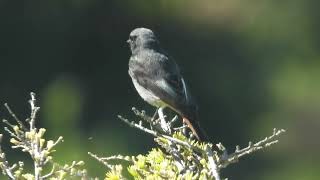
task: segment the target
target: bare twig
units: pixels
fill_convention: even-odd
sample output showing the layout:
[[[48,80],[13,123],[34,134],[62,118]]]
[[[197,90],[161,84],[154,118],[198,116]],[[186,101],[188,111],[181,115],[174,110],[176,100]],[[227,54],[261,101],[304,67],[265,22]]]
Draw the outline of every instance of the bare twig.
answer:
[[[250,154],[256,151],[263,149],[272,145],[278,143],[278,139],[275,139],[283,133],[286,131],[283,129],[278,130],[274,128],[273,130],[273,134],[271,136],[267,137],[260,141],[254,144],[251,142],[249,142],[248,146],[242,149],[241,150],[239,146],[237,146],[235,152],[229,155],[228,155],[221,159],[221,163],[219,166],[219,168],[224,168],[230,164],[237,162],[239,159],[240,158]]]
[[[88,152],[89,155],[103,164],[108,168],[111,169],[113,168],[113,165],[110,165],[108,162],[101,158],[97,156],[97,155],[90,152]]]
[[[19,124],[20,128],[25,129],[23,130],[27,130],[27,129],[24,125],[20,119],[19,121],[19,119],[11,109],[7,103],[4,104],[4,105],[9,113],[18,124]]]

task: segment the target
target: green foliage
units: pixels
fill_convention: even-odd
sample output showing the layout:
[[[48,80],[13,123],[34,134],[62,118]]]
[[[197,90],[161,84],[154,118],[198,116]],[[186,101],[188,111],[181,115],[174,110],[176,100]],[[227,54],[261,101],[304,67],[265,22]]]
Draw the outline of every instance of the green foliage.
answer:
[[[193,171],[188,170],[181,172],[177,166],[174,158],[164,152],[159,148],[154,148],[145,155],[138,155],[132,158],[131,161],[132,165],[127,166],[127,170],[133,179],[211,179],[209,174],[210,170],[208,169],[207,160],[203,159],[199,162],[197,162],[197,166],[200,170],[196,173]],[[106,179],[111,180],[119,178],[120,180],[123,176],[123,169],[122,165],[115,165],[111,170],[106,173]],[[192,152],[185,148],[181,148],[182,150],[181,154],[184,154],[185,161],[191,164],[196,162],[192,162],[192,160],[196,160],[191,156]]]

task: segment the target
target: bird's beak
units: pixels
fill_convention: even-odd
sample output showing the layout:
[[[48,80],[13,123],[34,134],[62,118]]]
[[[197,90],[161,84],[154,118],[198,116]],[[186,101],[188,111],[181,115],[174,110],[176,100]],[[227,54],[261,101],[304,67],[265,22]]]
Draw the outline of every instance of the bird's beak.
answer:
[[[129,39],[125,42],[130,43],[132,41]]]

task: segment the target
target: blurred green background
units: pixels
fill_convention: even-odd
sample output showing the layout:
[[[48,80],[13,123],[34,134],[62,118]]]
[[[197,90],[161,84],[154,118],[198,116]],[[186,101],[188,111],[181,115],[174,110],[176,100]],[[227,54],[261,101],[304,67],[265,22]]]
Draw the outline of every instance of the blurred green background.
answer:
[[[265,180],[278,179],[287,180],[315,180],[320,178],[320,140],[320,41],[319,0],[296,0],[286,1],[264,0],[207,0],[203,1],[171,0],[152,1],[148,0],[35,0],[31,1],[15,0],[0,0],[0,103],[8,102],[21,119],[28,116],[29,108],[27,102],[30,90],[37,93],[41,110],[38,125],[48,129],[47,138],[56,138],[62,134],[66,141],[58,147],[55,157],[61,164],[76,160],[85,160],[90,175],[104,177],[105,167],[87,155],[88,151],[107,156],[117,154],[135,155],[146,152],[155,145],[152,137],[132,128],[117,120],[116,115],[121,114],[129,118],[135,119],[130,110],[132,106],[146,110],[152,115],[153,109],[138,96],[127,73],[130,53],[126,41],[131,30],[137,27],[146,27],[152,29],[159,38],[163,46],[177,61],[200,107],[201,124],[214,142],[222,142],[232,151],[236,145],[245,146],[249,140],[257,140],[272,133],[272,128],[284,128],[288,130],[277,145],[242,160],[223,171],[225,177],[242,180],[252,179]],[[23,154],[12,151],[9,160],[14,161],[22,158]],[[10,118],[4,107],[0,111],[0,118]]]

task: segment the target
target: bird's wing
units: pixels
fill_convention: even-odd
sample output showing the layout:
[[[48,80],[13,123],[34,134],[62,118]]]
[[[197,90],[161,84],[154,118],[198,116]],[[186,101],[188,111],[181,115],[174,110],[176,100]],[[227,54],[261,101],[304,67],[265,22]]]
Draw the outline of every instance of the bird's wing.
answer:
[[[172,62],[166,61],[162,62],[157,65],[153,65],[149,66],[144,63],[139,62],[133,59],[137,57],[132,57],[132,61],[129,62],[129,72],[130,76],[136,80],[140,85],[146,89],[150,90],[153,94],[169,105],[174,107],[177,103],[186,105],[190,99],[187,88],[185,82],[180,74],[179,70],[175,63],[171,61]],[[157,61],[150,61],[153,63],[157,63]]]
[[[129,72],[130,76],[136,80],[141,86],[147,89],[166,103],[171,106],[177,105],[178,102],[181,105],[187,105],[191,102],[190,94],[188,93],[188,89],[184,80],[181,75],[178,67],[174,60],[165,53],[160,53],[153,51],[144,51],[144,53],[140,53],[134,56],[131,56],[129,63]]]
[[[160,87],[167,91],[169,93],[174,97],[177,97],[178,100],[188,104],[190,99],[190,96],[188,92],[188,89],[184,80],[180,73],[180,69],[179,68],[175,62],[172,57],[166,56],[165,55],[165,60],[162,64],[162,71],[160,79],[161,78],[160,83],[161,81]]]
[[[187,88],[184,80],[180,75],[176,74],[168,74],[168,75],[159,79],[154,82],[158,87],[159,88],[166,92],[170,97],[183,102],[183,103],[187,103],[189,99],[188,94]]]

